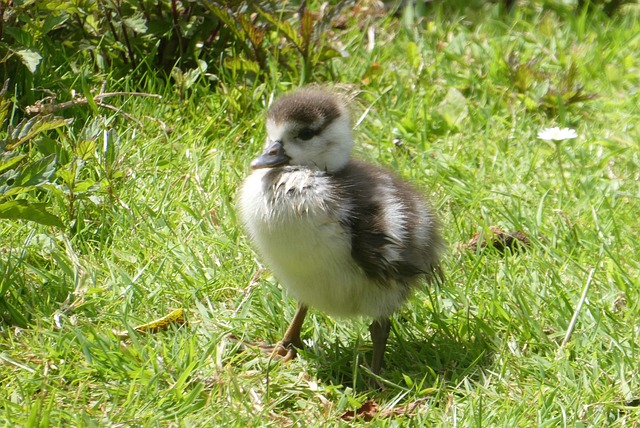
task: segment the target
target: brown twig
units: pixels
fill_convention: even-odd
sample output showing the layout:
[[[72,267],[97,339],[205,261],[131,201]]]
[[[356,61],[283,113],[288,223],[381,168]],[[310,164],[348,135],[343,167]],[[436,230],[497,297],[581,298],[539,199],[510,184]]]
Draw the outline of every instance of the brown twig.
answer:
[[[78,96],[69,101],[61,103],[56,103],[54,102],[45,104],[41,99],[31,106],[27,106],[25,110],[28,115],[45,114],[54,113],[74,106],[85,105],[89,103],[86,97]],[[154,97],[152,98],[162,99],[162,96],[155,94],[132,92],[102,92],[92,98],[96,103],[97,105],[114,110],[116,107],[100,102],[105,98],[124,95],[135,96]],[[49,96],[45,100],[51,99]]]
[[[108,104],[100,102],[96,102],[96,105],[117,112],[121,114],[126,118],[134,122],[141,127],[143,126],[142,122],[138,120],[138,119],[127,113],[121,110],[122,109]]]

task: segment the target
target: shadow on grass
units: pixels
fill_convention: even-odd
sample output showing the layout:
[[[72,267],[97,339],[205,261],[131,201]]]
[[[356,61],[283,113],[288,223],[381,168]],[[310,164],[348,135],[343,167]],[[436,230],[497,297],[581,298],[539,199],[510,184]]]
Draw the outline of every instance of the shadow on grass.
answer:
[[[425,388],[446,383],[456,385],[466,378],[475,379],[480,375],[482,368],[490,363],[493,355],[490,335],[484,322],[473,318],[461,320],[459,324],[434,316],[426,330],[415,325],[413,321],[399,317],[394,320],[385,355],[384,366],[380,377],[393,384],[407,386],[405,376]],[[330,341],[325,345],[302,351],[305,359],[318,369],[316,373],[319,380],[331,384],[349,387],[369,385],[372,376],[368,371],[373,353],[370,338],[367,334],[355,343],[342,343],[338,341]]]

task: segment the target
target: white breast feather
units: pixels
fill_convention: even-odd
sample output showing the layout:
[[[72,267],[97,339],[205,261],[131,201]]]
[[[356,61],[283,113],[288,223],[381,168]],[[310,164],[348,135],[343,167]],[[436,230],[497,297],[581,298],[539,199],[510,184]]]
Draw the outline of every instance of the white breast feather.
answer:
[[[329,199],[332,194],[331,179],[321,172],[304,169],[286,168],[274,184],[278,189],[273,200],[263,188],[269,170],[256,170],[245,181],[240,192],[239,205],[241,219],[258,252],[287,291],[296,299],[331,315],[343,317],[365,315],[375,318],[384,317],[398,309],[404,301],[405,291],[401,284],[390,283],[382,285],[369,278],[351,257],[351,237],[340,221],[345,219],[351,208],[349,200],[337,204]],[[397,234],[405,233],[394,229]]]

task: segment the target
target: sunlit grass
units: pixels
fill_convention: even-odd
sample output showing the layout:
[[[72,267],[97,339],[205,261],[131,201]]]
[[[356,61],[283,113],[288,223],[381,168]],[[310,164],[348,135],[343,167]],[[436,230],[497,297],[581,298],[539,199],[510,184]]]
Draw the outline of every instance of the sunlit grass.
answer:
[[[331,73],[360,93],[354,103],[358,156],[390,167],[425,190],[440,214],[449,248],[444,263],[446,281],[439,287],[420,291],[394,319],[382,378],[388,387],[380,392],[368,386],[371,346],[365,320],[337,321],[312,310],[302,332],[309,345],[299,359],[283,366],[269,362],[257,349],[241,347],[230,335],[249,341],[275,342],[281,337],[295,309],[268,271],[263,271],[238,226],[234,208],[236,191],[264,137],[262,113],[272,94],[291,86],[286,80],[247,87],[242,81],[214,92],[205,81],[183,94],[151,76],[144,91],[163,94],[162,102],[132,97],[122,108],[147,124],[142,128],[112,112],[104,116],[116,150],[111,169],[111,194],[85,204],[76,234],[23,224],[0,223],[2,279],[19,291],[29,329],[3,324],[0,338],[1,420],[8,426],[244,426],[339,425],[341,415],[370,399],[388,409],[424,399],[406,424],[437,426],[629,426],[639,418],[638,317],[640,178],[640,61],[640,26],[633,14],[610,19],[522,8],[507,16],[490,5],[464,19],[456,11],[436,10],[434,20],[406,29],[398,20],[374,21],[376,44],[368,53],[366,31],[351,29],[340,36],[350,56],[334,60]],[[525,249],[501,254],[491,247],[472,251],[463,246],[476,232],[488,238],[491,225],[525,232],[531,242]],[[123,341],[114,333],[163,316],[177,307],[187,310],[189,325]],[[551,104],[550,86],[561,92],[573,63],[576,83],[598,98],[570,104]],[[578,138],[554,145],[537,139],[538,132],[548,127],[575,128]],[[587,297],[567,338],[571,320],[590,276]],[[129,81],[114,81],[109,84],[131,90]],[[393,425],[396,421],[381,418],[379,425]]]

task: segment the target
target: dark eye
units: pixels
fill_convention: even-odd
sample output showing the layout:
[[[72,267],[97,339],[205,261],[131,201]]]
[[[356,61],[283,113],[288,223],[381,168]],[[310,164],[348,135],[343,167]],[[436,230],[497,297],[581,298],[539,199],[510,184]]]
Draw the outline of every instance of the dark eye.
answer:
[[[298,137],[299,139],[305,141],[309,140],[314,137],[316,133],[313,129],[309,128],[304,128],[299,132]]]

